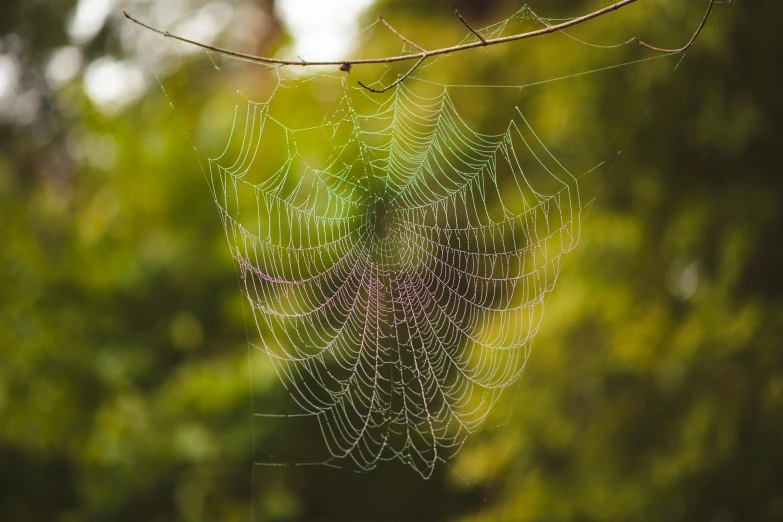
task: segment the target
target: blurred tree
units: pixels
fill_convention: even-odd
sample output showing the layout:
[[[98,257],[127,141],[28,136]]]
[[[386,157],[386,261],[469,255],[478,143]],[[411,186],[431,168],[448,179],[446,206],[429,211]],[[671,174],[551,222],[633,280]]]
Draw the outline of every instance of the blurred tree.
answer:
[[[254,441],[250,417],[245,324],[233,264],[192,152],[181,136],[199,129],[209,139],[209,111],[230,112],[237,84],[273,81],[263,70],[222,64],[222,73],[204,78],[202,53],[192,61],[173,54],[163,82],[168,98],[151,79],[127,105],[100,105],[89,94],[89,76],[113,70],[131,82],[139,64],[125,61],[139,49],[112,2],[93,2],[91,13],[113,5],[110,17],[74,33],[75,1],[7,1],[0,4],[0,348],[0,470],[0,520],[247,520],[252,503],[256,520],[782,520],[783,441],[783,241],[783,182],[776,162],[783,122],[781,4],[772,1],[721,5],[707,30],[676,72],[655,65],[637,73],[598,73],[586,84],[557,83],[529,93],[526,104],[538,126],[553,139],[558,157],[605,158],[623,144],[643,113],[650,108],[599,193],[600,178],[586,183],[598,196],[586,217],[580,246],[567,262],[513,406],[497,409],[503,427],[478,433],[457,459],[426,482],[397,464],[363,476],[324,468],[258,468],[251,480],[252,453],[274,445],[295,451],[313,443],[312,433],[261,427]],[[521,83],[598,67],[605,55],[617,64],[643,55],[630,46],[608,56],[554,37],[546,43],[526,44],[443,64],[448,83]],[[578,33],[588,41],[616,41],[634,35],[676,46],[701,14],[704,2],[658,0]],[[456,41],[465,34],[446,2],[389,1],[369,9],[368,18],[380,11],[408,36],[423,43]],[[231,24],[216,41],[235,45],[245,31],[253,36],[245,48],[269,55],[287,44],[270,3],[235,2]],[[494,22],[521,7],[514,2],[458,3],[462,12],[478,25]],[[563,0],[532,5],[541,16],[571,16],[607,2]],[[489,126],[508,118],[493,111],[495,92],[473,90],[469,104]],[[255,389],[266,406],[283,404],[283,393],[270,376]],[[170,13],[172,26],[198,10],[195,2]],[[375,54],[399,44],[384,40],[360,51]],[[584,112],[561,115],[562,99]],[[162,45],[146,49],[153,56],[173,52]]]

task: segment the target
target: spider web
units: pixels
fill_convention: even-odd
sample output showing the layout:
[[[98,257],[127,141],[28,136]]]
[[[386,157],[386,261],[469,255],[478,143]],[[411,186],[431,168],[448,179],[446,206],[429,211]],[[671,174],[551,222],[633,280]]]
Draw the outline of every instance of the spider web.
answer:
[[[258,417],[305,418],[317,422],[328,456],[312,463],[368,471],[384,461],[399,459],[427,479],[438,464],[457,453],[469,435],[480,427],[507,388],[519,381],[541,323],[547,297],[554,289],[567,254],[577,246],[585,206],[580,191],[580,178],[592,168],[573,173],[550,151],[516,103],[502,133],[480,132],[458,108],[453,90],[477,85],[443,85],[415,74],[380,97],[354,85],[343,76],[318,75],[285,79],[279,69],[277,87],[266,101],[238,104],[225,152],[208,161],[207,176],[258,336],[250,347],[267,358],[299,412],[279,415],[252,412]],[[316,80],[330,83],[336,100],[320,124],[303,126],[286,120],[286,95]],[[480,31],[488,38],[501,35],[510,21],[530,18],[524,8],[508,19]],[[646,61],[656,57],[604,67],[513,88],[518,89]],[[611,48],[582,41],[567,35],[585,46]],[[256,464],[288,465],[272,460]]]
[[[225,155],[208,162],[212,188],[260,338],[255,347],[268,355],[279,377],[303,414],[316,417],[332,460],[350,459],[360,470],[372,469],[381,460],[399,459],[428,477],[438,460],[456,452],[469,434],[480,425],[504,389],[519,379],[542,319],[546,295],[554,289],[564,257],[578,242],[582,207],[577,180],[548,150],[519,110],[502,134],[482,134],[470,128],[457,111],[447,88],[426,98],[402,83],[383,102],[341,81],[344,95],[318,130],[328,138],[330,153],[321,166],[310,165],[297,144],[298,137],[315,129],[292,129],[270,115],[270,103],[248,103],[243,128],[233,136],[239,151],[230,161]],[[245,179],[264,149],[265,137],[277,133],[286,137],[289,155],[273,175],[257,183]],[[370,104],[370,112],[361,112],[352,98],[358,96]]]

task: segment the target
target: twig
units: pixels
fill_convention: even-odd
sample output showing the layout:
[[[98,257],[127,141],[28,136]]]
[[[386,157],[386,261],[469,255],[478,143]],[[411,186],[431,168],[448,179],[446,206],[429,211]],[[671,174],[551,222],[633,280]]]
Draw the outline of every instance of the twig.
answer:
[[[639,44],[653,51],[661,53],[672,54],[678,54],[687,51],[694,43],[705,26],[715,2],[715,0],[710,0],[706,13],[695,33],[686,45],[677,49],[668,49],[656,47],[646,43],[638,38],[634,38]]]
[[[426,50],[420,46],[414,43],[405,37],[391,26],[382,16],[379,16],[379,20],[392,32],[402,40],[406,43],[422,52],[426,52]]]
[[[383,88],[377,89],[370,87],[358,80],[358,84],[362,87],[374,93],[382,93],[392,88],[404,80],[413,73],[418,66],[425,60],[427,51],[422,47],[416,44],[404,36],[396,30],[381,16],[379,16],[379,20],[393,33],[401,39],[401,40],[425,54],[404,74],[400,76],[397,80]]]
[[[406,73],[400,76],[397,80],[383,88],[377,89],[370,87],[364,84],[360,81],[357,83],[362,87],[374,93],[382,93],[390,89],[398,84],[404,80],[411,75],[414,71],[427,57],[426,55],[420,58]]]
[[[455,5],[452,4],[452,8],[455,14],[459,19],[473,34],[479,38],[483,45],[487,46],[487,40],[478,32],[472,28],[458,11]]]
[[[392,63],[416,59],[417,61],[410,70],[384,89],[374,89],[360,82],[361,87],[376,93],[384,92],[404,80],[424,61],[430,57],[462,51],[469,49],[531,38],[553,33],[581,24],[636,2],[638,0],[621,0],[613,4],[580,17],[554,25],[546,24],[544,28],[523,33],[490,39],[485,39],[479,35],[462,19],[466,26],[482,40],[428,51],[414,44],[405,38],[382,19],[385,25],[404,41],[418,48],[420,52],[387,57],[363,59],[314,61],[296,60],[257,56],[230,50],[206,44],[157,29],[140,21],[123,11],[124,16],[131,21],[162,36],[173,39],[233,58],[253,63],[279,66],[284,65],[313,66],[337,66],[344,71],[349,70],[354,65]],[[678,49],[664,49],[654,47],[638,39],[639,44],[657,52],[673,54],[684,52],[692,46],[705,24],[712,10],[715,0],[710,0],[704,19],[694,35],[685,47]]]
[[[526,6],[526,9],[538,22],[547,27],[551,26],[550,25],[549,23],[545,21],[541,18],[528,6]]]

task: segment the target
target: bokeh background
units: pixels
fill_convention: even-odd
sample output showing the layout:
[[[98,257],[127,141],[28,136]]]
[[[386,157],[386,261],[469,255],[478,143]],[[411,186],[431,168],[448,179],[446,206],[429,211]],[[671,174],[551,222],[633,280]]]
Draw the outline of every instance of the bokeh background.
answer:
[[[290,464],[320,441],[320,435],[291,423],[258,424],[251,417],[250,396],[261,409],[285,408],[285,394],[269,372],[248,380],[248,339],[242,297],[221,224],[192,146],[217,152],[225,142],[238,91],[261,100],[275,85],[275,72],[195,52],[132,27],[121,17],[122,8],[158,26],[231,48],[270,56],[377,55],[399,51],[399,42],[377,25],[354,37],[381,13],[406,35],[429,47],[450,44],[465,36],[447,1],[373,0],[241,0],[237,2],[80,0],[4,0],[0,9],[0,521],[190,521],[381,520],[464,521],[599,520],[740,522],[783,520],[783,179],[778,156],[783,138],[783,4],[775,0],[720,2],[700,39],[675,71],[679,58],[668,58],[519,91],[527,115],[560,159],[586,168],[608,159],[607,167],[584,182],[590,201],[579,246],[566,263],[520,386],[458,456],[428,481],[396,462],[364,475],[321,467],[253,467],[260,455],[281,451]],[[521,85],[651,56],[635,45],[603,50],[557,35],[446,59],[431,73],[444,83]],[[585,41],[610,45],[636,35],[661,46],[678,46],[688,39],[706,9],[706,0],[645,0],[572,33]],[[472,89],[461,98],[464,109],[488,126],[507,124],[509,114],[496,109],[497,90]],[[508,18],[522,6],[509,0],[461,1],[457,7],[478,27]],[[530,4],[541,16],[567,18],[609,3],[603,0],[540,0]],[[292,120],[307,111],[325,110],[329,97],[314,91],[289,107]],[[380,72],[356,67],[350,78],[378,78]]]

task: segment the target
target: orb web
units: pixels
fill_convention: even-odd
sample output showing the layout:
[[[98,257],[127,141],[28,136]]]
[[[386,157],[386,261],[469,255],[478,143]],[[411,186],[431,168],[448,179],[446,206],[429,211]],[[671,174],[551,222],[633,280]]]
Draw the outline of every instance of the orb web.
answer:
[[[209,162],[208,176],[259,338],[253,346],[266,355],[302,415],[316,418],[331,462],[368,471],[384,460],[399,459],[428,477],[438,461],[453,455],[485,418],[504,390],[520,378],[541,322],[546,296],[554,289],[565,255],[577,245],[582,208],[577,179],[553,156],[517,108],[504,133],[486,134],[473,130],[459,114],[448,88],[442,85],[426,96],[401,83],[389,97],[372,96],[340,79],[340,100],[320,126],[297,129],[272,116],[275,94],[265,103],[247,102],[245,114],[236,114],[230,146],[224,155]],[[270,161],[271,142],[285,142],[279,168],[259,181],[249,179],[260,158]],[[316,160],[298,144],[306,134],[323,136],[328,154]]]
[[[433,59],[380,96],[369,92],[344,75],[292,76],[276,68],[277,86],[263,103],[243,97],[236,109],[226,149],[204,169],[236,267],[249,315],[251,368],[258,354],[273,368],[297,412],[275,413],[252,411],[256,418],[306,419],[318,427],[312,439],[324,441],[325,458],[308,462],[281,461],[267,453],[262,465],[318,464],[367,471],[384,461],[399,460],[427,479],[439,463],[452,457],[483,424],[505,390],[519,381],[538,333],[548,295],[553,291],[567,254],[576,247],[586,206],[580,196],[580,178],[594,169],[580,169],[575,175],[553,154],[525,116],[523,90],[667,57],[660,55],[616,63],[594,63],[592,69],[517,85],[439,84],[431,68],[441,58]],[[509,89],[520,93],[501,132],[483,131],[469,102],[454,93],[477,88]],[[297,98],[289,93],[300,88],[331,105],[318,123],[301,121],[306,110],[290,111]],[[502,36],[510,23],[540,23],[525,6],[508,19],[478,31],[487,39]],[[589,48],[614,49],[619,45],[597,45],[563,33],[572,42]],[[331,84],[324,94],[311,86],[315,80]],[[402,52],[417,52],[406,42]],[[373,85],[383,87],[386,73]]]
[[[585,206],[580,196],[579,177],[594,169],[574,175],[553,155],[517,106],[510,112],[504,132],[484,133],[459,110],[452,94],[457,89],[491,88],[516,90],[521,98],[525,89],[679,55],[669,74],[677,69],[705,22],[684,49],[630,60],[587,61],[593,68],[520,84],[439,84],[437,74],[422,74],[447,55],[439,56],[393,80],[385,79],[390,67],[370,86],[385,94],[378,97],[340,77],[319,74],[286,81],[276,66],[277,87],[265,103],[246,101],[237,108],[226,150],[205,169],[259,340],[248,344],[268,360],[300,413],[274,414],[252,412],[257,417],[307,418],[317,422],[328,456],[314,464],[370,470],[383,461],[399,460],[428,478],[438,462],[453,456],[485,420],[505,390],[520,379],[541,323],[547,296],[553,291],[567,253],[576,247]],[[339,83],[337,102],[320,124],[303,125],[297,120],[303,111],[272,110],[281,92],[322,77]],[[576,18],[542,18],[524,6],[507,19],[484,28],[470,30],[459,44],[522,33],[534,25]],[[140,50],[170,106],[175,109],[156,69],[167,70],[181,52],[168,37],[155,54]],[[608,51],[644,42],[634,37],[614,44],[595,43],[559,29],[572,44]],[[609,163],[602,185],[651,107],[650,103]],[[385,24],[404,43],[401,53],[419,54],[422,49]],[[143,24],[150,38],[174,36]],[[221,71],[210,53],[206,52],[213,69]],[[226,59],[238,56],[212,48]],[[255,464],[288,465],[284,462],[264,461]],[[180,44],[196,42],[176,37]],[[521,23],[526,29],[508,29]]]

